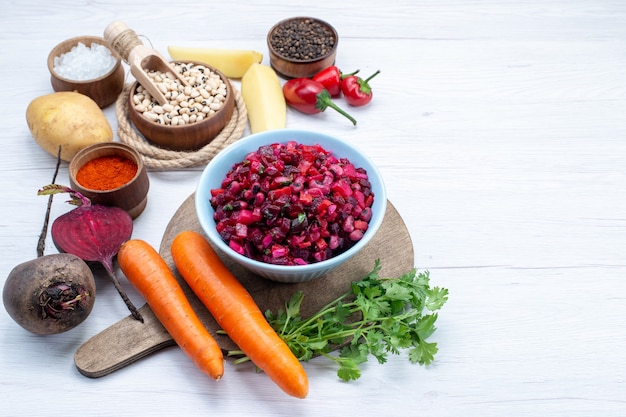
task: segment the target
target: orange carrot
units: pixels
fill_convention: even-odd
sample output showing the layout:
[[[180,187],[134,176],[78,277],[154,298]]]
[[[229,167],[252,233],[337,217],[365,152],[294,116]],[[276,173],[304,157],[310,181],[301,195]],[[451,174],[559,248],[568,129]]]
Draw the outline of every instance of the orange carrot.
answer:
[[[118,263],[129,281],[135,286],[140,294],[144,297],[156,316],[179,346],[192,360],[199,369],[217,381],[222,377],[224,370],[224,363],[222,350],[197,316],[185,295],[182,288],[163,259],[155,249],[146,242],[141,240],[129,240],[123,244],[118,253]]]
[[[308,393],[308,378],[301,364],[288,347],[267,322],[263,314],[249,293],[223,263],[203,236],[193,231],[182,231],[174,238],[171,248],[173,258],[179,272],[201,301],[205,304],[220,326],[258,368],[262,370],[286,393],[298,398],[305,398]]]

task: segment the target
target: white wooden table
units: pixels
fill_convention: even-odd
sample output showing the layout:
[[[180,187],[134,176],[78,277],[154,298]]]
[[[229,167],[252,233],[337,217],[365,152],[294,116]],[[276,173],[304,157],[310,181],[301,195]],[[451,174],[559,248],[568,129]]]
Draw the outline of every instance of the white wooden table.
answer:
[[[280,19],[307,13],[331,22],[341,35],[337,65],[347,72],[359,68],[363,75],[382,70],[372,82],[375,98],[369,107],[350,109],[359,122],[356,128],[331,110],[315,117],[288,112],[288,127],[319,130],[359,144],[377,162],[387,182],[389,198],[402,215],[413,238],[416,268],[430,270],[433,284],[449,288],[450,300],[441,312],[434,336],[441,349],[430,367],[410,365],[404,353],[384,365],[368,362],[359,381],[343,384],[322,358],[304,364],[310,378],[310,397],[301,401],[286,396],[262,375],[227,363],[226,376],[218,384],[205,378],[178,348],[168,348],[101,379],[87,379],[74,368],[73,352],[88,339],[128,314],[111,285],[102,277],[94,311],[81,327],[59,336],[37,337],[21,329],[0,308],[0,416],[124,415],[307,416],[373,415],[488,416],[622,416],[626,414],[626,327],[626,4],[620,0],[472,1],[318,1],[308,6],[277,2],[133,2],[117,0],[87,2],[57,1],[3,3],[0,19],[1,76],[0,169],[4,199],[0,207],[0,283],[18,263],[33,259],[47,201],[35,192],[51,180],[56,160],[34,144],[25,121],[25,108],[32,99],[52,91],[46,66],[47,53],[61,40],[80,35],[100,35],[109,21],[123,20],[164,54],[169,44],[262,50],[267,64],[266,31]],[[150,172],[149,207],[136,221],[134,235],[157,247],[173,213],[193,191],[201,168]],[[69,210],[61,199],[55,199],[53,217]],[[117,125],[113,106],[104,110],[113,127]],[[144,300],[125,283],[132,299],[140,306]],[[68,178],[65,163],[58,179]],[[56,252],[49,238],[47,252]]]

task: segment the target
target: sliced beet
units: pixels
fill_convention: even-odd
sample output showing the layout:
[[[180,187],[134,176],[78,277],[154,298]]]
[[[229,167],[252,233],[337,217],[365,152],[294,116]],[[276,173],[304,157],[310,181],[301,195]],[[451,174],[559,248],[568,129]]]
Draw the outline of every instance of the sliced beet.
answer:
[[[114,272],[113,261],[123,243],[130,239],[133,229],[133,222],[131,216],[124,210],[115,206],[92,205],[90,200],[78,192],[67,187],[53,184],[45,187],[38,193],[42,195],[50,195],[58,193],[69,193],[73,199],[69,201],[78,207],[56,218],[51,226],[51,235],[54,243],[60,251],[75,255],[87,262],[98,262],[102,264],[118,292],[135,318],[143,322],[143,319],[122,288]]]

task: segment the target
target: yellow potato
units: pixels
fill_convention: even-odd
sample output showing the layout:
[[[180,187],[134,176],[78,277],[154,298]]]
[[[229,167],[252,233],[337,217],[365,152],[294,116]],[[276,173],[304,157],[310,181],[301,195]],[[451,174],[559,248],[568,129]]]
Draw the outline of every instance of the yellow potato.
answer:
[[[253,63],[260,63],[263,57],[262,53],[252,50],[242,50],[211,48],[199,48],[175,46],[168,46],[168,51],[173,60],[180,61],[191,61],[200,62],[211,66],[224,74],[227,78],[241,78]]]
[[[70,161],[78,151],[89,145],[102,142],[109,142],[113,140],[113,131],[101,108],[88,96],[75,92],[57,92],[35,98],[29,105],[26,112],[26,120],[31,133],[37,144],[56,158],[61,145],[61,160]]]
[[[253,64],[247,72],[243,75],[241,82],[241,89],[242,97],[246,106],[251,130],[252,133],[284,128],[286,125],[286,104],[282,89],[276,72],[269,66],[258,64]]]

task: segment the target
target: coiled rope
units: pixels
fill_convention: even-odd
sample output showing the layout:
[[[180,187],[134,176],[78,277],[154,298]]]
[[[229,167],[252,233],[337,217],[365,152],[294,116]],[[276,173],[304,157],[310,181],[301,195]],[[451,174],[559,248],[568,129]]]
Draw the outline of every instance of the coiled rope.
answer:
[[[247,110],[240,92],[233,88],[235,103],[231,119],[218,135],[208,144],[196,151],[176,151],[164,149],[156,146],[147,141],[135,128],[130,120],[128,104],[128,95],[133,84],[128,82],[116,100],[116,115],[118,122],[118,135],[121,141],[135,148],[141,155],[143,161],[147,168],[166,170],[205,165],[222,149],[241,138],[247,123]]]

